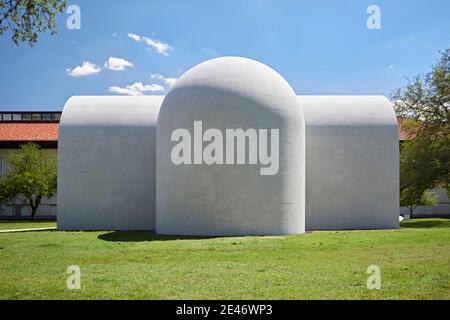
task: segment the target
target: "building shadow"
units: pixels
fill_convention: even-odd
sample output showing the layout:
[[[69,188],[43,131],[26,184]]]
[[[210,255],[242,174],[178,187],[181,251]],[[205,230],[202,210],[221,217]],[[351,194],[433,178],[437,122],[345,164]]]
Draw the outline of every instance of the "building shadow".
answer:
[[[207,239],[216,238],[218,237],[206,236],[190,236],[168,235],[161,235],[157,234],[153,231],[112,231],[112,232],[101,234],[97,238],[104,241],[117,242],[138,242],[163,241],[184,240],[188,240]]]
[[[450,228],[450,219],[436,219],[432,220],[416,219],[411,219],[409,220],[403,220],[405,221],[401,223],[401,228],[412,228],[419,229],[438,228]]]

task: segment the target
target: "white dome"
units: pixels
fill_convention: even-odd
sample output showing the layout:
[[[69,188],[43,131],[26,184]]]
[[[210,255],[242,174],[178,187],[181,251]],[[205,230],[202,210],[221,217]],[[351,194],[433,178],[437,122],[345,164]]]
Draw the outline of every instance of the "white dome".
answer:
[[[182,75],[176,83],[173,89],[190,88],[210,88],[212,94],[220,92],[225,92],[243,96],[269,108],[275,107],[286,110],[290,108],[286,105],[273,106],[273,103],[281,98],[282,100],[296,99],[296,94],[286,80],[273,69],[257,61],[251,59],[239,57],[221,57],[204,62],[192,68]]]
[[[210,235],[282,234],[304,232],[304,120],[296,95],[290,86],[277,72],[265,65],[251,59],[236,57],[223,57],[204,62],[187,71],[176,83],[164,100],[159,115],[157,129],[157,203],[156,232],[167,234]],[[182,160],[173,161],[174,149],[182,140],[173,140],[176,129],[184,129],[190,135],[188,140],[193,147],[178,154]],[[243,140],[245,161],[238,160],[237,140],[227,139],[227,132],[239,129],[252,137]],[[267,164],[267,159],[261,156],[263,139],[276,141],[279,153],[277,159],[269,152],[277,150],[266,143],[272,162]],[[206,161],[205,151],[216,141],[217,137],[222,137],[223,151],[214,150],[215,162]],[[210,128],[217,134],[214,138],[203,139]],[[258,144],[257,153],[252,147],[251,139]],[[202,140],[195,145],[196,137]],[[254,153],[259,158],[255,161]]]

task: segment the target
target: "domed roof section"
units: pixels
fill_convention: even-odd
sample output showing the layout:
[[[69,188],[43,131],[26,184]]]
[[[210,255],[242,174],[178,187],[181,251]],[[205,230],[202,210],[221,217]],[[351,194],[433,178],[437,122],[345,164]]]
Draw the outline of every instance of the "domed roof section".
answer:
[[[281,75],[271,68],[264,64],[248,58],[238,57],[219,57],[202,63],[190,69],[180,77],[170,92],[185,89],[190,92],[202,91],[207,88],[213,93],[229,93],[241,96],[263,105],[270,106],[277,103],[277,108],[284,109],[282,101],[298,104],[296,100],[296,95],[294,91],[288,83]]]

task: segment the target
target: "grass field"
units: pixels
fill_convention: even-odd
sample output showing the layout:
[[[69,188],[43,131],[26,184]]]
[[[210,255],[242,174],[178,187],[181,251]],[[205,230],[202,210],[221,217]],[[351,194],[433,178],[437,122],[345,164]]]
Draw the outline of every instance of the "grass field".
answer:
[[[450,219],[422,219],[403,221],[401,230],[366,231],[312,232],[302,235],[270,237],[195,238],[159,236],[146,232],[38,232],[7,234],[0,234],[0,299],[209,299],[450,299]],[[78,265],[81,269],[81,290],[70,290],[66,289],[67,269],[68,265]],[[366,286],[368,265],[378,265],[381,269],[381,290],[369,290]]]
[[[0,230],[18,229],[39,228],[56,227],[56,221],[39,220],[35,221],[28,221],[6,220],[0,220]]]

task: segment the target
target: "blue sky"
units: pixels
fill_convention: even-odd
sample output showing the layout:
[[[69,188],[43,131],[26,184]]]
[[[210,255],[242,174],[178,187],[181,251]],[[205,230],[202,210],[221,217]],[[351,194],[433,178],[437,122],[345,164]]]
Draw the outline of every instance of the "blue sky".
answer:
[[[426,72],[439,56],[438,51],[450,47],[450,1],[446,0],[344,0],[294,1],[238,0],[158,1],[142,0],[124,1],[116,0],[74,1],[68,0],[68,5],[75,4],[81,8],[81,30],[69,30],[66,26],[67,13],[58,15],[58,35],[41,34],[37,46],[30,48],[27,44],[13,45],[9,34],[0,37],[0,110],[61,110],[66,100],[73,95],[148,94],[165,94],[170,87],[171,81],[198,63],[219,56],[235,55],[249,57],[267,64],[284,76],[298,94],[377,94],[388,95],[394,88],[405,85],[405,78]],[[367,7],[372,4],[378,5],[381,11],[381,30],[370,30],[366,27]],[[105,63],[111,57],[125,60],[113,60],[106,68]],[[91,62],[79,69],[85,61]]]

